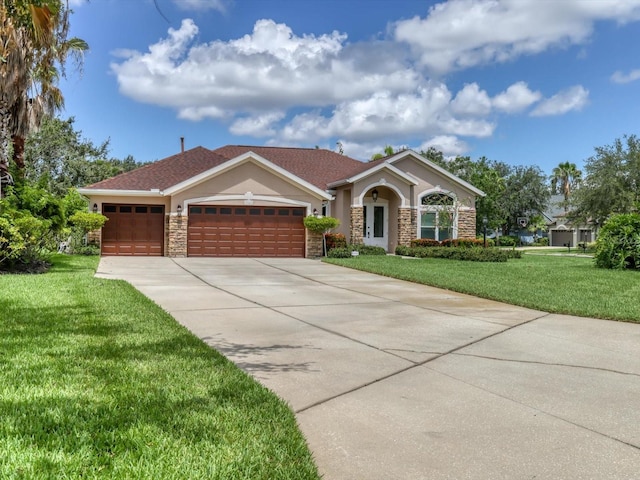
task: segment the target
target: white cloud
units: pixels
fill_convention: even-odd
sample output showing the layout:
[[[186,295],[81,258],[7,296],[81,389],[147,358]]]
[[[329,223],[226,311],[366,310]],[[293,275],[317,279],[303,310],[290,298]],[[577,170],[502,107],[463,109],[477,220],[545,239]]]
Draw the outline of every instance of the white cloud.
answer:
[[[466,153],[469,149],[467,144],[456,136],[451,136],[444,135],[440,136],[437,136],[421,144],[417,151],[426,151],[432,147],[441,152],[442,152],[445,157],[454,157]]]
[[[466,84],[463,89],[458,92],[452,103],[452,109],[454,113],[466,115],[479,116],[483,116],[489,114],[491,110],[491,101],[486,91],[480,89],[476,83]]]
[[[362,53],[356,48],[345,47],[346,35],[334,31],[330,34],[297,36],[286,25],[267,20],[256,21],[253,33],[228,42],[216,41],[206,44],[194,44],[199,29],[191,19],[185,19],[178,30],[170,29],[168,37],[150,46],[148,53],[120,51],[128,56],[120,63],[113,63],[111,67],[116,74],[122,93],[138,101],[177,108],[180,116],[191,118],[219,117],[221,112],[235,113],[279,110],[297,106],[322,107],[383,90],[399,92],[415,88],[421,77],[413,70],[391,59],[392,55],[385,52],[385,46],[381,44],[375,53],[376,57],[391,60],[380,63],[361,61]]]
[[[531,116],[551,116],[564,114],[571,111],[579,111],[587,104],[589,93],[583,86],[579,85],[564,90],[549,98],[544,100],[531,112]]]
[[[239,118],[229,128],[230,132],[235,135],[246,135],[260,137],[272,136],[276,134],[275,124],[285,117],[285,112],[271,112],[269,113]]]
[[[508,61],[524,55],[541,53],[551,48],[584,43],[590,37],[596,21],[611,20],[623,23],[640,19],[640,0],[600,0],[596,1],[574,0],[550,1],[541,5],[540,0],[451,0],[431,6],[425,18],[416,17],[397,22],[394,27],[395,39],[410,45],[419,57],[421,63],[435,72],[442,73],[488,63]]]
[[[226,12],[226,5],[224,0],[173,0],[173,3],[179,8],[183,10],[189,11],[197,11],[216,10],[222,12]]]
[[[542,94],[537,91],[535,92],[529,89],[528,85],[524,82],[518,82],[508,87],[504,92],[503,92],[495,96],[492,101],[493,106],[499,110],[508,113],[516,113],[522,111],[542,98]]]
[[[640,69],[635,69],[626,74],[620,71],[616,71],[611,77],[611,81],[615,83],[622,84],[629,83],[640,79]]]

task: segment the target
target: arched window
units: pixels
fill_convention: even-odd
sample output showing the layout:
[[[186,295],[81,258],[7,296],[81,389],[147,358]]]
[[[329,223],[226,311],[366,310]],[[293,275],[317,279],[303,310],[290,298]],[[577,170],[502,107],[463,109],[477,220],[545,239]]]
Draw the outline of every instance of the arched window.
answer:
[[[432,239],[440,241],[454,237],[456,228],[456,221],[455,198],[447,193],[436,192],[428,194],[422,197],[420,208],[420,238]]]

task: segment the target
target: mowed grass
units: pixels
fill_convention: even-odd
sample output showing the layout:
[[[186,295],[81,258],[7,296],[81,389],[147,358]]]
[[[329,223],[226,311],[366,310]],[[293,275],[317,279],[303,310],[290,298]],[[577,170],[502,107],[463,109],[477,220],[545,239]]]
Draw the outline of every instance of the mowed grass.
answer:
[[[315,479],[319,477],[307,446],[287,405],[189,332],[125,282],[94,279],[97,258],[59,256],[50,272],[42,275],[0,275],[0,478],[5,479]]]
[[[440,259],[408,259],[392,256],[362,256],[345,259],[326,259],[327,262],[396,278],[424,284],[549,312],[633,322],[640,322],[640,272],[596,269],[591,258],[567,256],[525,254],[521,259],[512,259],[505,263],[486,263]]]

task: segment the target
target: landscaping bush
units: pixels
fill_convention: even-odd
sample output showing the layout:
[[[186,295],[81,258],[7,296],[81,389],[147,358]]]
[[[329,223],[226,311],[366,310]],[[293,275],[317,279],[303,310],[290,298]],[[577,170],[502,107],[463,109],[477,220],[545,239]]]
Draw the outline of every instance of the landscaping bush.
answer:
[[[473,238],[458,238],[456,239],[446,239],[441,242],[441,246],[446,247],[461,247],[465,248],[476,247],[483,247],[483,241]]]
[[[505,235],[506,236],[500,236],[497,242],[498,246],[516,246],[518,243],[518,238],[513,236],[509,236]]]
[[[328,251],[335,248],[344,248],[348,245],[345,237],[343,234],[333,233],[326,233],[325,236],[326,247]]]
[[[395,250],[397,255],[399,250],[401,255],[422,258],[441,258],[457,260],[483,262],[505,262],[510,258],[521,258],[521,251],[504,250],[493,248],[471,247],[456,248],[446,247],[403,247]]]
[[[385,249],[381,247],[375,246],[370,246],[362,244],[350,244],[343,247],[339,247],[328,250],[327,256],[331,258],[347,258],[352,257],[352,252],[357,251],[361,255],[386,255],[387,253]]]
[[[84,238],[91,231],[100,230],[109,218],[101,214],[84,211],[77,211],[69,218],[69,222],[72,226],[71,231],[71,243],[70,247],[71,253],[75,253],[87,255],[100,255],[100,249],[94,245],[84,245]]]
[[[596,244],[596,249],[594,258],[596,266],[600,268],[619,269],[640,269],[640,214],[620,214],[611,216],[601,228]]]
[[[401,256],[412,256],[410,255],[411,249],[411,247],[406,246],[402,245],[398,245],[395,250],[395,254]]]
[[[440,246],[440,242],[436,240],[432,239],[415,239],[411,240],[411,247],[435,247]]]
[[[534,243],[535,246],[548,246],[549,244],[549,238],[547,237],[540,237],[542,238],[538,238]]]
[[[346,247],[336,247],[338,248],[333,248],[328,251],[327,253],[327,257],[332,258],[349,258],[352,256],[351,253],[351,249],[350,249]]]
[[[340,223],[338,218],[317,216],[313,215],[308,215],[310,216],[305,217],[303,221],[305,227],[311,231],[317,233],[324,233],[332,229],[337,227]]]

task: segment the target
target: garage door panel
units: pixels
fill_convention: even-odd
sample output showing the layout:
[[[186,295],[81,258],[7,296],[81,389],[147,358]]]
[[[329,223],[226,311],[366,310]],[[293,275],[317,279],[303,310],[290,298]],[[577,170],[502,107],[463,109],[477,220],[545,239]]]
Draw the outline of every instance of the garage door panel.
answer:
[[[102,230],[101,251],[102,255],[129,255],[152,256],[162,256],[164,249],[164,206],[154,205],[104,204],[102,212],[108,219]]]
[[[235,206],[224,207],[204,206],[191,206],[189,213],[188,240],[188,256],[217,256],[270,257],[278,256],[289,257],[303,257],[305,249],[305,231],[303,223],[304,208],[245,207]]]

